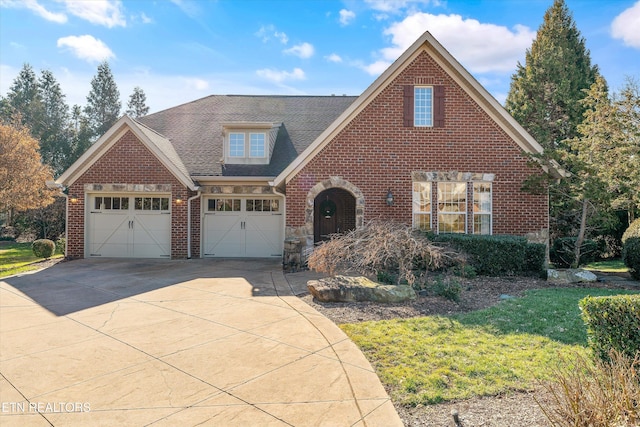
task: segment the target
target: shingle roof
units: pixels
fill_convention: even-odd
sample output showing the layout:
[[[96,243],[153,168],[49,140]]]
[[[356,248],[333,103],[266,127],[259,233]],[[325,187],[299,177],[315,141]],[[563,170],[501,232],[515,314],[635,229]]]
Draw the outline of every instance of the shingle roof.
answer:
[[[276,176],[283,170],[331,124],[335,119],[358,98],[351,96],[256,96],[234,95],[214,95],[162,111],[137,119],[141,123],[168,139],[191,176]],[[231,122],[270,122],[276,125],[281,123],[270,165],[222,165],[220,161],[223,157],[223,131],[222,124]]]

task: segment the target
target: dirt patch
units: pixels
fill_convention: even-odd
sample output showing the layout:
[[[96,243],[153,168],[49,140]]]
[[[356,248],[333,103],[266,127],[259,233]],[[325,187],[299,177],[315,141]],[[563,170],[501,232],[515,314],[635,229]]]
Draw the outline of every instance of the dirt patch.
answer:
[[[318,303],[309,295],[299,296],[307,303],[337,324],[432,315],[449,315],[474,311],[494,306],[507,296],[520,297],[526,290],[559,287],[542,279],[525,277],[507,277],[501,278],[480,277],[472,279],[457,278],[463,286],[458,304],[440,297],[430,296],[419,297],[416,301],[393,304],[382,304],[366,302],[356,303]],[[512,392],[498,396],[473,398],[464,401],[414,407],[395,405],[398,413],[406,426],[416,427],[429,426],[455,426],[451,411],[457,411],[461,427],[529,427],[548,426],[549,424],[536,399],[547,407],[551,399],[543,387],[527,392]],[[617,281],[570,285],[574,287],[598,287],[618,289],[639,289],[632,284]]]

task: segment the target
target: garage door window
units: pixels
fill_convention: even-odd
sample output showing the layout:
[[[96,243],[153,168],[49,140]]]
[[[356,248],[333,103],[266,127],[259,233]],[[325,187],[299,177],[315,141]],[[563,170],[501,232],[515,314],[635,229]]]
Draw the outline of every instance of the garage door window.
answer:
[[[207,210],[210,212],[239,212],[241,209],[241,199],[209,199],[207,205]]]
[[[135,197],[134,202],[134,210],[155,211],[169,211],[169,197]]]
[[[280,212],[280,207],[279,200],[271,199],[250,199],[246,201],[246,211],[253,212]]]
[[[129,210],[129,197],[95,197],[94,208],[96,210]]]

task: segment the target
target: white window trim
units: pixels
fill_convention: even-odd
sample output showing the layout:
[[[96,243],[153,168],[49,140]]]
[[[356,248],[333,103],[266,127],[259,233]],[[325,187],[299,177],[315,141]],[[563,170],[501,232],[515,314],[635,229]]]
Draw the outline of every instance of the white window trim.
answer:
[[[428,230],[433,230],[433,193],[432,182],[414,181],[412,183],[412,187],[416,184],[423,184],[429,187],[429,195],[430,199],[429,202],[430,210],[428,211],[415,210],[416,202],[416,194],[421,194],[412,189],[412,226],[419,229],[418,224],[416,224],[416,215],[429,215],[429,226]]]
[[[441,181],[437,182],[437,186],[440,184],[465,184],[465,194],[464,192],[465,199],[464,204],[465,208],[462,212],[458,211],[439,211],[439,200],[436,201],[435,209],[436,213],[436,225],[437,223],[436,232],[438,234],[468,234],[468,210],[469,206],[468,187],[468,183],[459,181]],[[440,232],[440,215],[462,215],[464,218],[464,230],[462,233],[458,232]]]
[[[228,139],[227,137],[228,156],[231,158],[237,159],[241,159],[246,157],[246,144],[247,146],[246,137],[246,132],[229,132]],[[231,139],[233,135],[242,135],[242,139],[243,145],[242,150],[242,154],[241,156],[235,155],[232,154],[231,145]]]
[[[413,119],[414,127],[434,127],[434,87],[431,85],[415,85],[414,88],[414,94],[413,103],[414,101],[413,110]],[[416,106],[416,103],[418,99],[417,92],[420,89],[430,89],[431,93],[431,100],[429,122],[428,124],[418,124],[418,114]]]
[[[267,142],[268,138],[266,132],[250,132],[249,135],[249,141],[248,145],[249,151],[248,150],[249,156],[249,157],[254,158],[258,158],[262,159],[266,158],[267,154]],[[262,153],[264,153],[260,156],[253,156],[251,153],[251,145],[252,141],[251,139],[253,135],[262,135],[263,139],[262,140]]]
[[[490,211],[481,211],[477,212],[473,211],[472,228],[472,233],[476,235],[475,215],[489,215],[489,235],[493,235],[493,184],[490,182],[474,182],[472,188],[472,207],[475,203],[476,185],[488,185],[490,189],[489,195],[489,199]]]

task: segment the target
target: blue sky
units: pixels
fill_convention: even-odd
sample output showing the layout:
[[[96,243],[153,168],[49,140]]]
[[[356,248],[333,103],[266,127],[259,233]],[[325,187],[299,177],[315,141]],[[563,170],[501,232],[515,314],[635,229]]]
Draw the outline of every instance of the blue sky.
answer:
[[[360,95],[379,74],[426,30],[430,31],[497,100],[503,103],[518,61],[524,63],[525,52],[530,46],[552,0],[259,0],[144,0],[128,1],[106,0],[0,0],[0,94],[4,96],[24,63],[29,63],[38,73],[43,69],[50,69],[60,83],[70,105],[84,105],[99,62],[108,59],[119,88],[124,108],[135,85],[144,89],[152,112],[157,111],[213,94]],[[621,89],[626,75],[640,78],[640,0],[565,0],[591,53],[592,63],[597,64],[613,90]]]

